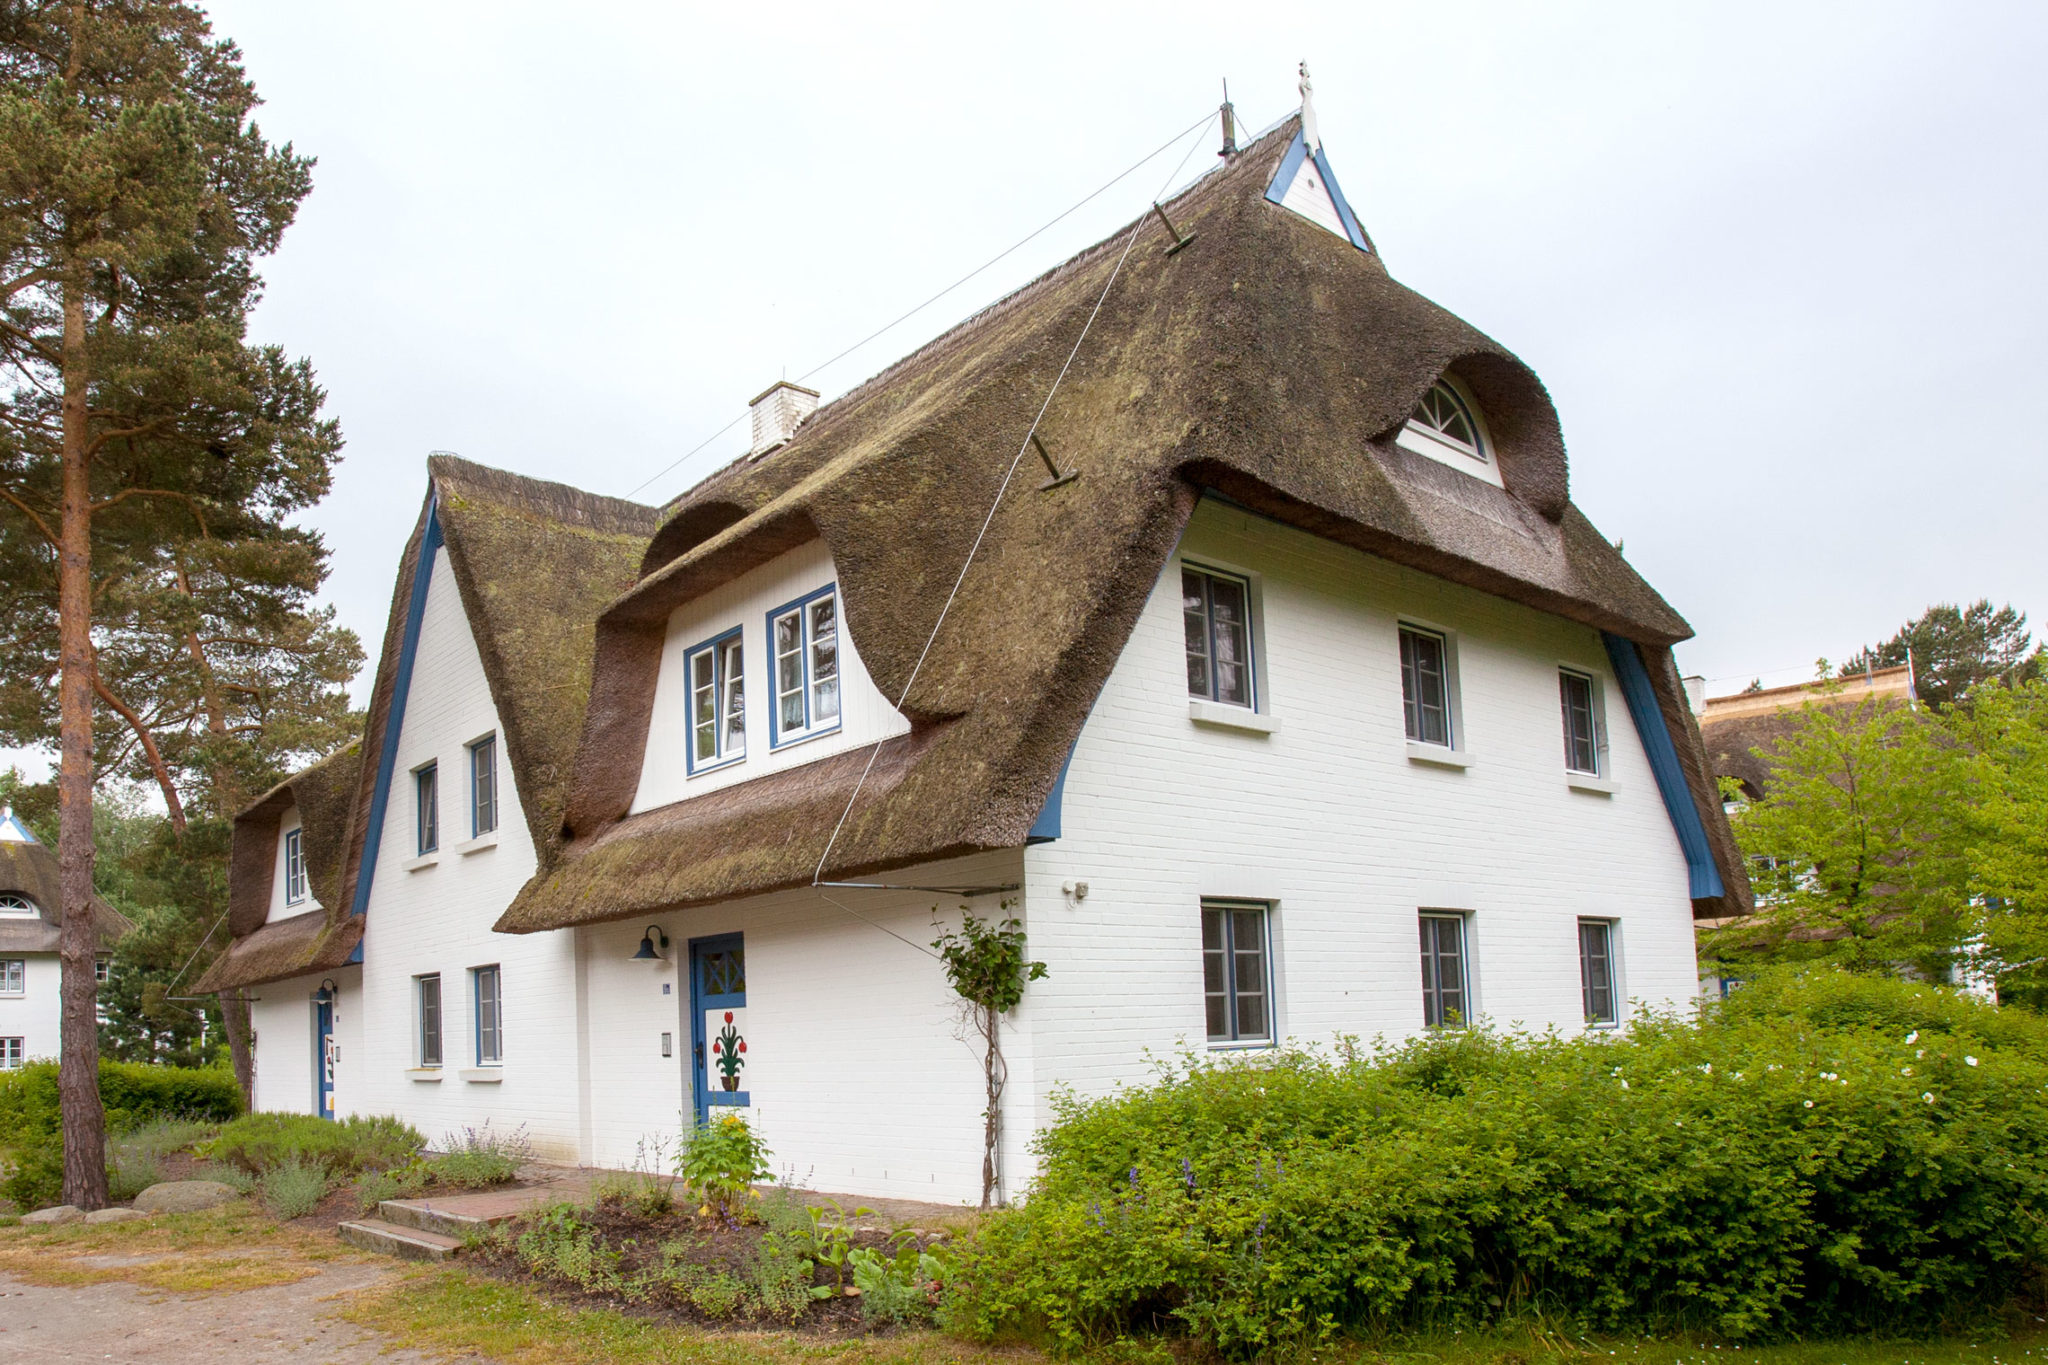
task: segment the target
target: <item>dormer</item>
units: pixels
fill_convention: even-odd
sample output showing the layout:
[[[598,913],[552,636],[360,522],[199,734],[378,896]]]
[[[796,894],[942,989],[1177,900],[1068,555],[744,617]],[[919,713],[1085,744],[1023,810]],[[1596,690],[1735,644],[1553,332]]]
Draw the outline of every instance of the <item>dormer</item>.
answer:
[[[306,855],[305,832],[299,811],[295,805],[283,814],[279,820],[267,924],[322,910],[322,905],[313,897]]]
[[[1433,382],[1395,437],[1396,445],[1499,487],[1504,487],[1489,432],[1476,400],[1463,383],[1446,373]]]

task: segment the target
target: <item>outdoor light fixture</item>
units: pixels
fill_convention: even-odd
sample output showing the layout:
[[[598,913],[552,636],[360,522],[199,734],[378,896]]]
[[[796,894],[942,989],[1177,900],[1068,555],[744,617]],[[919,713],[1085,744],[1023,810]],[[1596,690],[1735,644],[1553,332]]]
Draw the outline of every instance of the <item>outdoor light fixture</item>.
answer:
[[[663,961],[668,943],[666,936],[658,926],[650,925],[631,961]]]
[[[335,983],[330,979],[323,979],[314,997],[316,1003],[324,1005],[331,1004],[335,998],[336,990]]]

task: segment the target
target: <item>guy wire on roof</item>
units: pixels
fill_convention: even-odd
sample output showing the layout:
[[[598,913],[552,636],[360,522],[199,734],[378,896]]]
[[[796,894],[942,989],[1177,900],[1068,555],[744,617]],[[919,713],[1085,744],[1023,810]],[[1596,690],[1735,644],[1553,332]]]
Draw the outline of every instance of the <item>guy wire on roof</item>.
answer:
[[[795,382],[801,384],[855,352],[948,295],[1032,241],[1164,153],[1198,127],[1204,127],[1217,116],[1212,110],[1201,122],[1175,134],[1157,148],[1059,214],[922,302],[833,356],[799,375]],[[669,473],[727,433],[751,414],[744,409],[730,421],[625,494],[629,499]]]
[[[1115,264],[1066,359],[1048,389],[1003,478],[948,595],[897,698],[896,707],[900,711],[959,592],[1017,470],[1103,306],[1139,236],[1152,218],[1142,212],[1133,224]],[[813,885],[825,900],[869,923],[873,922],[832,897],[821,884],[824,867],[887,738],[874,741],[862,772],[814,870]],[[1201,140],[1198,136],[1153,197],[1153,206],[1179,176]],[[1221,111],[1211,113],[1198,127],[1204,134]],[[875,882],[864,889],[897,889]],[[832,883],[842,887],[858,887],[859,883]]]

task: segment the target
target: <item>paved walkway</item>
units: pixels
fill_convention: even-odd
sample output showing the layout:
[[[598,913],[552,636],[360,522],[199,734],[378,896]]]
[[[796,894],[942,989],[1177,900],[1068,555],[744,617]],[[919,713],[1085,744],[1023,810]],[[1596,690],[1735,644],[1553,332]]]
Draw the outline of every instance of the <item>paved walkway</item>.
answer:
[[[66,1287],[40,1287],[0,1274],[0,1362],[40,1362],[57,1365],[88,1361],[146,1365],[314,1365],[370,1365],[374,1362],[423,1365],[435,1358],[408,1351],[389,1351],[379,1336],[328,1316],[328,1297],[367,1289],[394,1275],[394,1270],[374,1265],[334,1265],[298,1282],[235,1293],[226,1312],[221,1297],[162,1294],[123,1282]]]

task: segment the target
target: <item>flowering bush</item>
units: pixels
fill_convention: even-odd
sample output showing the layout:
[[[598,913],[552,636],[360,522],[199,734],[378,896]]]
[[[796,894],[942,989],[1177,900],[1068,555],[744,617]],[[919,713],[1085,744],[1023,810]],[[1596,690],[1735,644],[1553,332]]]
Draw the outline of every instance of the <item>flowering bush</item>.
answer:
[[[700,1213],[735,1220],[754,1184],[774,1180],[766,1162],[769,1152],[744,1118],[728,1113],[689,1129],[675,1158],[675,1169],[701,1201]]]
[[[1228,1353],[1251,1354],[1348,1328],[1479,1324],[1534,1310],[1605,1329],[1705,1329],[1736,1338],[1792,1332],[1920,1328],[2006,1304],[2029,1269],[2048,1260],[2048,1030],[1930,987],[1829,972],[1755,984],[1701,1022],[1654,1018],[1621,1035],[1522,1037],[1471,1031],[1439,1033],[1378,1055],[1282,1053],[1259,1065],[1192,1059],[1154,1086],[1090,1102],[1062,1100],[1058,1122],[1038,1139],[1043,1172],[1023,1207],[988,1218],[964,1252],[947,1321],[980,1336],[1023,1329],[1076,1349],[1163,1318]]]

